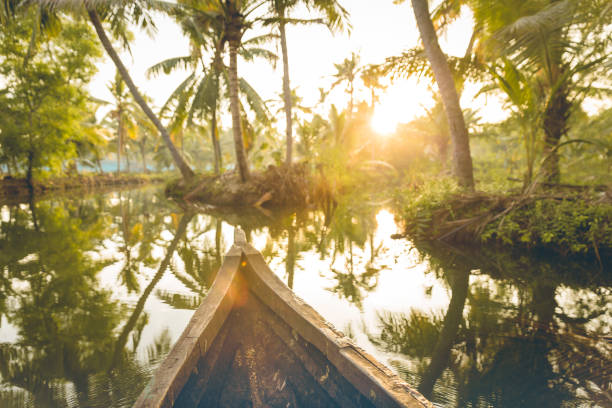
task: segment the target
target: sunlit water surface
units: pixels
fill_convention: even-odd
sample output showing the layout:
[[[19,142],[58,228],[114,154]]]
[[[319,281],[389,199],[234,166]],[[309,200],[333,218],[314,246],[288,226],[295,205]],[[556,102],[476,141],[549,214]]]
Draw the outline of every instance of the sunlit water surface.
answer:
[[[450,247],[442,244],[415,247],[410,241],[390,239],[399,230],[389,209],[354,202],[340,206],[332,213],[236,216],[184,215],[155,187],[80,198],[56,198],[29,205],[0,205],[0,407],[130,407],[180,334],[208,290],[232,240],[234,225],[242,225],[254,246],[261,251],[274,272],[320,314],[441,407],[612,407],[612,348],[610,342],[612,288],[610,273],[596,264],[550,259],[524,254]]]

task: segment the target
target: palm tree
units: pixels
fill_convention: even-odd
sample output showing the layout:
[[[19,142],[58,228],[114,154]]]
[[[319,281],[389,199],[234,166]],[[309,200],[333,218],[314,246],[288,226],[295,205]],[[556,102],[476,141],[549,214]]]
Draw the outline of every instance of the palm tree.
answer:
[[[387,87],[385,85],[381,84],[380,80],[383,75],[379,67],[375,66],[370,66],[361,72],[361,79],[365,87],[369,89],[371,94],[371,109],[374,110],[376,102],[378,102],[379,98],[376,94],[376,90],[383,90]]]
[[[281,46],[283,63],[283,97],[286,120],[286,151],[285,164],[290,165],[292,161],[293,142],[292,129],[293,125],[291,91],[289,73],[288,51],[286,33],[286,24],[311,24],[315,23],[326,24],[331,30],[338,29],[342,29],[347,19],[348,14],[337,0],[268,0],[270,11],[273,17],[268,19],[264,24],[273,24],[278,28]],[[300,4],[304,4],[308,7],[322,13],[324,17],[323,19],[295,19],[287,17],[291,11]]]
[[[346,82],[346,90],[349,94],[348,117],[348,121],[351,122],[354,106],[354,82],[357,80],[362,69],[359,65],[359,56],[353,52],[350,59],[346,57],[343,62],[338,64],[334,64],[336,72],[333,76],[335,80],[330,89],[332,89],[341,84]]]
[[[109,84],[108,88],[113,96],[114,102],[113,101],[114,108],[106,116],[115,123],[117,136],[117,174],[120,174],[121,160],[121,152],[125,151],[128,135],[133,134],[136,128],[132,117],[133,109],[129,100],[127,91],[125,88],[125,83],[117,71],[114,81]]]
[[[501,55],[509,56],[521,67],[536,79],[543,91],[544,108],[542,114],[542,126],[544,133],[544,159],[542,166],[545,182],[557,184],[560,180],[559,155],[558,150],[562,137],[567,133],[569,119],[573,110],[589,92],[593,81],[600,75],[605,75],[609,72],[611,39],[608,30],[603,27],[609,26],[612,14],[609,2],[601,1],[562,1],[552,0],[541,5],[536,10],[521,10],[520,17],[513,20],[506,21],[507,25],[494,34],[494,40],[511,45],[502,50]]]
[[[244,34],[258,22],[262,21],[262,18],[256,18],[251,15],[264,3],[253,0],[185,0],[184,2],[190,7],[198,10],[199,25],[204,26],[209,26],[220,35],[217,49],[222,50],[225,43],[229,45],[229,69],[227,75],[232,123],[232,127],[237,165],[241,182],[246,182],[250,177],[243,138],[242,119],[240,106],[239,91],[240,83],[238,75],[238,53],[244,43],[243,38]]]
[[[453,172],[459,184],[468,189],[474,189],[473,169],[469,143],[469,137],[460,105],[457,91],[453,77],[446,58],[439,45],[437,37],[429,12],[427,0],[411,0],[417,24],[427,57],[431,65],[441,96],[445,108],[453,146]]]
[[[217,118],[217,112],[223,96],[229,93],[223,88],[228,88],[228,71],[222,60],[225,49],[225,44],[223,28],[216,19],[210,19],[206,12],[194,6],[175,15],[181,26],[184,33],[191,39],[191,55],[167,59],[148,69],[149,75],[157,75],[162,72],[167,73],[186,66],[192,69],[192,73],[175,89],[162,108],[162,112],[167,110],[174,104],[173,122],[172,127],[179,127],[186,121],[188,126],[192,124],[195,118],[201,115],[210,115],[211,138],[215,160],[214,166],[215,174],[220,174],[222,165]],[[269,50],[260,47],[260,44],[272,38],[270,35],[261,35],[242,42],[242,46],[239,50],[239,55],[248,61],[256,57],[262,57],[273,61],[278,57]],[[263,100],[248,82],[240,77],[239,82],[240,93],[246,97],[246,103],[260,121],[268,122],[267,109]],[[208,50],[212,51],[212,60],[207,63],[204,58]]]
[[[7,2],[6,9],[11,12],[3,12],[3,16],[10,16],[17,10],[21,8],[28,12],[28,6],[34,3],[38,4],[43,12],[39,13],[41,18],[41,26],[59,11],[70,13],[80,16],[85,12],[94,28],[103,47],[115,65],[120,75],[130,91],[135,101],[158,130],[166,146],[169,150],[176,165],[185,180],[193,178],[194,174],[174,145],[167,130],[145,100],[133,81],[127,69],[121,60],[105,31],[102,20],[108,21],[114,34],[122,39],[125,44],[128,42],[125,29],[127,21],[146,27],[156,27],[149,11],[153,9],[166,11],[174,7],[164,2],[153,0],[137,0],[129,2],[117,1],[101,2],[97,1],[59,0],[37,0],[33,2],[29,0]]]
[[[612,42],[608,29],[612,13],[609,1],[601,0],[553,0],[510,2],[492,2],[484,0],[445,0],[440,4],[438,13],[441,18],[456,16],[462,4],[467,4],[474,12],[477,38],[485,52],[485,56],[495,69],[500,64],[496,61],[501,60],[501,65],[512,65],[518,69],[520,76],[529,79],[530,85],[537,93],[538,124],[544,132],[544,160],[542,164],[545,182],[558,183],[560,176],[558,149],[562,138],[567,132],[571,116],[586,95],[609,90],[593,86],[593,82],[602,77],[606,77],[610,67],[610,49]],[[512,104],[516,104],[517,98],[509,83],[504,83],[504,78],[494,74],[495,79],[507,94]],[[516,106],[521,111],[525,106]],[[520,103],[525,102],[518,97]]]

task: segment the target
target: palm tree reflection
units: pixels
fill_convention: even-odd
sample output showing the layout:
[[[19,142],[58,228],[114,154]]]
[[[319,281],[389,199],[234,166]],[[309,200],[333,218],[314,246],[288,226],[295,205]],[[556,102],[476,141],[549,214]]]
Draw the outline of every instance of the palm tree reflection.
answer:
[[[0,223],[0,314],[16,332],[16,339],[0,344],[1,406],[30,406],[53,407],[73,406],[104,407],[125,405],[125,401],[133,401],[148,380],[152,368],[170,348],[169,333],[158,333],[147,348],[147,358],[136,355],[150,317],[144,310],[144,304],[167,269],[174,252],[184,234],[191,215],[184,215],[178,223],[174,237],[170,243],[156,273],[143,291],[130,313],[126,317],[127,305],[114,298],[111,291],[101,286],[98,277],[99,272],[117,261],[111,257],[104,258],[96,255],[111,235],[128,265],[136,259],[138,265],[152,265],[155,260],[131,255],[137,245],[140,253],[152,245],[158,234],[133,240],[133,230],[151,231],[149,223],[141,205],[135,210],[124,205],[124,200],[114,201],[82,199],[35,203],[36,225],[32,221],[33,213],[22,207],[10,208],[9,219]],[[113,213],[121,217],[116,230],[111,222]],[[125,290],[134,290],[135,286],[124,281]],[[163,224],[153,228],[161,231]],[[160,221],[152,218],[151,224]]]
[[[610,404],[610,397],[606,391],[612,374],[612,346],[602,337],[611,330],[607,319],[596,320],[601,327],[586,326],[607,312],[612,293],[603,276],[576,274],[571,265],[552,264],[548,261],[517,257],[513,254],[480,254],[451,248],[421,247],[427,252],[432,271],[445,279],[453,293],[444,316],[413,311],[407,315],[383,313],[379,315],[381,333],[370,338],[379,348],[407,355],[411,368],[397,361],[393,363],[427,397],[441,404],[451,406],[535,406],[558,406],[583,403]],[[560,291],[571,288],[579,298],[588,294],[584,300],[567,299],[573,310],[563,310],[558,303]],[[480,270],[470,284],[470,270]]]

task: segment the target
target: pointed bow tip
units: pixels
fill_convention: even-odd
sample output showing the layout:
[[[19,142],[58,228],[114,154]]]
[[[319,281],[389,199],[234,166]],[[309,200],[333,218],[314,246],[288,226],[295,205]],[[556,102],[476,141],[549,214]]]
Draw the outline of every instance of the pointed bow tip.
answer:
[[[234,245],[241,246],[243,246],[247,244],[245,233],[243,230],[238,227],[235,227],[234,234]]]

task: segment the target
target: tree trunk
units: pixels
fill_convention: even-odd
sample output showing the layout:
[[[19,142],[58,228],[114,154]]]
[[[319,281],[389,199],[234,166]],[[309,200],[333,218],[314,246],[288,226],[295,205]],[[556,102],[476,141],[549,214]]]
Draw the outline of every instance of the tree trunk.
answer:
[[[283,63],[283,93],[284,107],[286,119],[286,154],[285,163],[287,166],[291,165],[292,161],[293,140],[292,133],[292,105],[290,83],[289,75],[288,54],[284,16],[284,10],[280,16],[281,20],[279,24],[280,37]]]
[[[130,90],[136,102],[141,108],[147,116],[153,123],[158,130],[165,144],[170,151],[175,164],[180,171],[184,179],[188,180],[194,177],[194,173],[184,160],[177,150],[172,141],[168,132],[154,113],[145,101],[132,80],[126,68],[123,64],[107,36],[97,13],[94,9],[88,7],[87,11],[90,19],[102,44],[110,58],[112,59],[123,80]]]
[[[120,106],[118,110],[118,116],[117,114],[118,119],[117,138],[118,138],[117,143],[117,174],[121,173],[120,172],[120,164],[121,150],[123,138],[122,125],[121,121],[122,119],[122,110]]]
[[[417,24],[427,57],[431,65],[444,105],[452,141],[453,153],[453,172],[460,185],[470,189],[474,189],[473,170],[469,144],[469,138],[453,77],[446,58],[441,49],[429,13],[427,0],[411,0]]]
[[[26,176],[26,182],[30,195],[33,195],[34,191],[33,180],[33,152],[29,150],[28,154],[28,158]]]
[[[442,373],[444,369],[448,364],[452,346],[457,335],[462,318],[469,287],[469,282],[470,270],[456,270],[452,285],[452,294],[448,309],[442,324],[442,328],[433,351],[431,361],[424,373],[421,379],[418,389],[426,398],[430,398],[432,394],[435,383]]]
[[[288,240],[287,251],[286,264],[285,264],[287,276],[288,276],[287,285],[290,289],[293,289],[294,276],[296,259],[297,252],[295,242],[295,236],[296,232],[292,224],[288,229]]]
[[[549,103],[544,113],[543,125],[545,133],[543,155],[544,153],[544,160],[542,164],[542,170],[544,174],[543,182],[551,184],[558,184],[560,179],[559,154],[557,148],[562,137],[567,132],[567,121],[569,117],[569,112],[571,108],[571,104],[568,100],[564,89],[560,88],[552,95]]]
[[[221,167],[221,155],[220,144],[218,136],[217,127],[217,114],[216,99],[215,101],[211,116],[211,140],[213,148],[214,158],[214,170],[216,175],[220,175]]]
[[[246,182],[250,177],[244,146],[241,127],[240,116],[240,108],[238,96],[237,54],[240,39],[238,33],[232,33],[229,41],[230,66],[228,75],[229,81],[230,104],[232,119],[232,124],[236,158],[237,165],[239,172],[241,181]]]
[[[146,159],[146,155],[144,143],[141,143],[140,146],[141,157],[143,169],[144,174],[148,174],[149,172],[147,165]]]
[[[96,160],[96,165],[100,174],[103,174],[104,172],[99,155],[96,152],[95,162]]]
[[[216,175],[220,175],[222,166],[222,156],[218,131],[218,125],[217,114],[219,95],[219,79],[223,66],[221,58],[222,47],[218,44],[215,49],[212,68],[213,68],[215,97],[213,103],[211,115],[211,139],[213,147],[214,159],[214,167]]]
[[[544,142],[543,153],[544,159],[541,170],[543,173],[543,183],[556,184],[560,182],[559,154],[557,149],[561,139],[567,130],[567,121],[570,115],[571,103],[567,97],[566,82],[562,79],[564,75],[562,52],[560,48],[551,47],[548,51],[546,68],[547,90],[551,93],[544,112],[543,118]],[[560,43],[568,39],[561,29],[551,33],[552,37],[549,41],[556,43]],[[549,0],[550,5],[556,3],[561,0]]]

